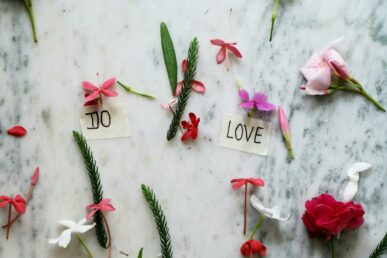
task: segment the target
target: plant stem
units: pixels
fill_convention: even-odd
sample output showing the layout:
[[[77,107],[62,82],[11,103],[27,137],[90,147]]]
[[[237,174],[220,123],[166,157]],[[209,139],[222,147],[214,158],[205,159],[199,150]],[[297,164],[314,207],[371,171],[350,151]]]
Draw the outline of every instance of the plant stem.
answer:
[[[245,185],[245,189],[244,202],[244,220],[243,235],[247,234],[246,233],[246,227],[247,221],[246,223],[247,218],[246,220],[247,210],[247,197],[248,185],[246,181]]]
[[[288,152],[289,155],[291,160],[295,159],[294,158],[294,156],[291,144],[287,142],[286,143],[286,144]]]
[[[386,112],[385,108],[377,101],[373,98],[362,88],[360,90],[362,95],[372,102],[375,106],[381,110],[381,111]]]
[[[272,37],[274,26],[274,25],[276,18],[277,14],[278,0],[275,0],[272,16],[272,21],[271,25],[270,36],[269,41],[272,41]]]
[[[33,34],[34,42],[37,43],[38,41],[36,29],[34,16],[33,13],[32,0],[22,0],[27,12],[28,13],[31,24]]]
[[[130,87],[124,84],[119,81],[116,82],[121,86],[127,91],[135,94],[141,96],[151,99],[155,99],[157,97],[155,96],[150,94],[144,93],[137,91]]]
[[[265,219],[265,217],[261,215],[261,216],[253,231],[252,232],[249,237],[248,240],[252,240],[255,235],[257,231],[262,225]]]
[[[76,234],[76,236],[80,243],[83,247],[89,256],[91,258],[93,258],[93,254],[92,253],[86,244],[80,236],[79,234]]]
[[[106,227],[107,232],[109,240],[108,245],[109,251],[108,258],[111,258],[112,256],[112,242],[110,230],[108,223],[105,217],[102,212],[101,212],[104,223]]]
[[[11,220],[12,205],[10,202],[9,206],[8,215],[8,224],[9,224]],[[10,226],[7,227],[6,239],[8,240],[9,236]]]
[[[335,245],[335,236],[332,236],[331,243],[331,256],[332,258],[336,258]]]

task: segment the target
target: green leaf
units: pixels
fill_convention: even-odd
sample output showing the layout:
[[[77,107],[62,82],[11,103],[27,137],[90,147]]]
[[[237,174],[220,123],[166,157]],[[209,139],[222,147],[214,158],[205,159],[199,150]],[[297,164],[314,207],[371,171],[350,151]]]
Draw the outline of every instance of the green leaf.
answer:
[[[387,253],[387,232],[384,237],[380,243],[378,245],[373,252],[369,257],[370,258],[378,258],[382,256],[386,251]]]
[[[138,258],[142,258],[143,256],[143,248],[141,248],[139,254],[138,253]]]
[[[174,46],[167,27],[165,23],[161,23],[160,28],[161,42],[164,59],[165,64],[168,75],[173,96],[174,95],[176,90],[177,84],[177,63],[175,51]]]
[[[141,185],[142,191],[145,198],[154,216],[157,227],[159,233],[162,258],[172,258],[173,256],[171,240],[168,227],[166,218],[160,205],[153,191],[150,187],[145,185]]]

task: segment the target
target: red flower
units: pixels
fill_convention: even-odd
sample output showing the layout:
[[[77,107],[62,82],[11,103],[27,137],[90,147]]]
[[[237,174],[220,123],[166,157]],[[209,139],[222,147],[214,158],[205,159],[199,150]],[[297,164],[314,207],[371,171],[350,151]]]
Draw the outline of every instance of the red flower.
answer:
[[[206,89],[205,86],[202,82],[195,80],[192,81],[191,89],[199,93],[204,93]],[[184,80],[181,80],[183,81],[178,82],[175,93],[175,96],[179,96],[184,86]],[[182,71],[184,75],[185,73],[187,68],[187,64],[188,62],[185,58],[182,62]]]
[[[239,178],[235,179],[232,179],[231,182],[233,184],[232,186],[234,190],[238,189],[243,186],[245,186],[245,190],[244,207],[244,221],[243,234],[247,233],[246,232],[246,223],[247,203],[247,189],[248,183],[252,184],[254,186],[264,186],[264,180],[259,178]]]
[[[12,205],[18,213],[23,214],[26,212],[26,202],[24,198],[17,194],[15,198],[11,198],[7,196],[0,196],[0,208],[2,208],[8,205]]]
[[[197,137],[198,133],[198,127],[200,120],[200,118],[197,118],[195,114],[191,112],[190,114],[189,112],[189,117],[191,121],[191,123],[188,121],[182,121],[182,123],[181,123],[184,129],[186,129],[186,131],[183,135],[181,139],[181,141],[185,141],[190,138],[192,138],[194,141]]]
[[[260,256],[265,256],[266,254],[266,247],[258,240],[248,240],[242,245],[240,250],[242,255],[250,258],[254,255],[252,254],[257,254]]]
[[[226,59],[226,66],[228,71],[230,66],[229,61],[228,52],[231,52],[234,56],[238,58],[242,58],[242,54],[240,52],[235,46],[237,43],[225,43],[223,40],[219,39],[213,39],[212,41],[211,39],[211,44],[221,47],[217,54],[216,59],[217,63],[220,64],[224,62]]]
[[[357,204],[352,201],[344,203],[336,201],[330,194],[322,194],[321,195],[305,202],[305,206],[306,210],[302,218],[305,225],[309,232],[313,235],[322,237],[328,240],[334,235],[341,233],[344,229],[355,229],[361,226],[364,221],[363,215],[365,214],[361,204]]]
[[[7,130],[7,133],[10,135],[17,137],[21,137],[27,134],[27,130],[24,127],[20,126],[15,126]]]

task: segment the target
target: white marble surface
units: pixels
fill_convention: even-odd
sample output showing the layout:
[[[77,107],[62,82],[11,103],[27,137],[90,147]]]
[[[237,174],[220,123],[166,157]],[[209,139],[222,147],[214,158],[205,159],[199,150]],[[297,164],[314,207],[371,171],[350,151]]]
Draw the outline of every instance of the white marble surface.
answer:
[[[341,188],[345,182],[345,170],[354,162],[362,160],[374,165],[372,172],[362,175],[356,200],[363,203],[366,212],[364,225],[358,230],[342,234],[338,248],[338,258],[366,257],[387,231],[387,191],[385,183],[386,174],[387,134],[386,115],[360,97],[341,93],[321,98],[306,96],[297,88],[303,82],[298,70],[315,50],[340,36],[346,37],[338,49],[348,61],[352,73],[382,104],[387,105],[387,49],[386,0],[354,1],[319,0],[285,1],[279,8],[273,43],[267,42],[273,1],[254,0],[134,1],[100,1],[82,0],[34,1],[39,44],[34,46],[26,13],[18,1],[0,1],[0,76],[1,80],[0,115],[0,194],[14,194],[27,192],[30,177],[36,164],[41,167],[41,179],[26,214],[12,229],[10,241],[0,240],[0,257],[24,258],[45,257],[87,257],[76,240],[65,250],[47,244],[47,239],[60,233],[56,221],[63,218],[76,220],[87,214],[84,208],[92,199],[89,181],[78,149],[72,138],[71,131],[80,128],[78,110],[83,101],[82,80],[96,81],[95,73],[100,72],[103,78],[114,76],[140,89],[155,93],[159,98],[154,102],[126,93],[117,87],[120,95],[117,100],[127,102],[133,134],[131,138],[89,141],[101,171],[105,197],[112,198],[117,211],[108,215],[113,235],[113,257],[123,257],[118,251],[125,251],[133,258],[141,246],[145,248],[144,257],[155,257],[160,253],[158,236],[152,216],[141,194],[140,183],[146,183],[153,187],[165,209],[171,232],[175,257],[240,257],[239,248],[243,241],[242,226],[243,191],[232,191],[229,181],[235,177],[263,177],[268,185],[258,191],[265,203],[278,204],[292,214],[290,221],[282,223],[266,222],[258,236],[268,248],[267,257],[329,257],[329,245],[309,238],[301,219],[304,201],[323,192],[328,192],[339,198]],[[293,142],[296,159],[288,164],[286,150],[276,126],[267,158],[218,147],[218,137],[223,112],[245,114],[237,107],[238,101],[234,81],[239,78],[247,89],[267,91],[273,103],[282,104],[290,116]],[[201,116],[200,135],[196,142],[183,144],[177,139],[167,143],[166,134],[171,118],[158,104],[171,98],[159,40],[159,25],[162,20],[167,23],[175,43],[179,61],[185,57],[189,41],[196,35],[200,42],[200,56],[197,78],[204,82],[208,89],[204,96],[192,93],[187,109]],[[236,42],[244,57],[240,62],[232,61],[232,72],[226,72],[225,67],[215,63],[216,48],[208,43],[214,37]],[[24,139],[15,139],[6,135],[5,130],[13,124],[23,124],[30,132]],[[92,231],[85,237],[96,257],[107,257],[107,252],[99,247]],[[252,228],[259,215],[250,207],[248,215],[248,230]],[[270,114],[262,118],[277,124],[276,114]],[[0,210],[0,221],[6,222],[6,210]],[[1,232],[0,238],[5,239],[5,232]]]

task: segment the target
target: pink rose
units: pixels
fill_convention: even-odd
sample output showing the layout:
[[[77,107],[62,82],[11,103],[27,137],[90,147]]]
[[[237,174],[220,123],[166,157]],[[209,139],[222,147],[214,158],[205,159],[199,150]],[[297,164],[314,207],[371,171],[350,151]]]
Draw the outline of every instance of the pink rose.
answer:
[[[330,93],[329,88],[331,84],[332,72],[343,79],[349,78],[350,74],[345,61],[344,60],[337,51],[333,49],[335,44],[342,40],[341,38],[329,44],[321,50],[316,51],[303,67],[300,70],[300,71],[307,81],[303,86],[302,84],[300,88],[310,95],[325,95]]]
[[[321,195],[305,202],[305,206],[306,210],[302,218],[305,225],[309,232],[313,235],[322,237],[328,240],[334,235],[338,234],[345,229],[355,229],[361,226],[364,221],[363,215],[365,214],[361,204],[357,204],[352,201],[345,203],[336,201],[330,194],[322,194]]]

